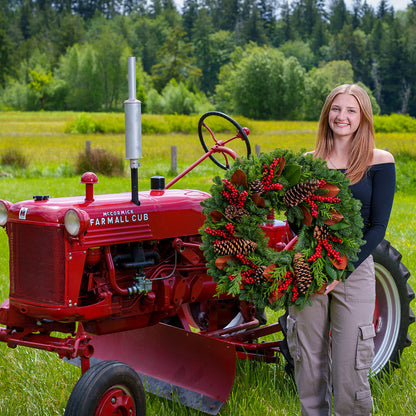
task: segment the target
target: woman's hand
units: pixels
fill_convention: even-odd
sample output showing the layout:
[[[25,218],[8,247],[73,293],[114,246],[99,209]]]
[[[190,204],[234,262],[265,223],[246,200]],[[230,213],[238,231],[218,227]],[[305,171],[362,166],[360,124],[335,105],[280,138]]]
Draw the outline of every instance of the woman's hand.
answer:
[[[339,280],[336,280],[332,282],[326,286],[325,291],[323,294],[326,295],[332,291],[340,282]]]

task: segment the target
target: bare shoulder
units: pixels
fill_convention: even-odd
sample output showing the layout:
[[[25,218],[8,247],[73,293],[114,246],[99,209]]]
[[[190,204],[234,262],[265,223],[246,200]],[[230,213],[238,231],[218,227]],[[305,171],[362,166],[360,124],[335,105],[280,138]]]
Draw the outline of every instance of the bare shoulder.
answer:
[[[394,158],[392,154],[385,150],[379,149],[374,149],[373,155],[373,159],[372,164],[390,163],[394,163]]]

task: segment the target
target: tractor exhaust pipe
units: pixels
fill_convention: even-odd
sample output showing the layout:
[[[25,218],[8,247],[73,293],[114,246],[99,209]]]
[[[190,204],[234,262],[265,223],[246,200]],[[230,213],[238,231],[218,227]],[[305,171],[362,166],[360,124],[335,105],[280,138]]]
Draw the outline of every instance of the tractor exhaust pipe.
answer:
[[[131,178],[132,200],[136,205],[140,205],[138,189],[138,168],[140,164],[137,159],[142,158],[141,125],[141,102],[136,99],[136,62],[135,57],[128,57],[128,80],[129,96],[128,100],[124,101],[125,119],[125,136],[126,158],[130,160]]]

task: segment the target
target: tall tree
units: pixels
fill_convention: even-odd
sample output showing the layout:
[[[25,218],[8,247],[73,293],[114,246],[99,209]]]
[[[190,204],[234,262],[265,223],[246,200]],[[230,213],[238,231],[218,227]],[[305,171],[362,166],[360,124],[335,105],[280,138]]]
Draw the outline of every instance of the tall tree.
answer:
[[[364,0],[364,1],[361,12],[361,23],[360,28],[367,34],[371,33],[372,29],[373,29],[376,18],[374,10],[367,2],[366,0]]]
[[[258,7],[260,16],[265,34],[268,39],[272,39],[275,29],[276,20],[275,17],[275,9],[274,4],[272,0],[258,0]]]
[[[231,95],[235,111],[245,116],[257,119],[280,119],[285,112],[284,102],[285,88],[283,77],[284,65],[284,56],[281,52],[268,48],[255,48],[238,62],[232,77],[231,90]]]
[[[140,57],[145,71],[150,74],[152,66],[157,63],[157,52],[161,47],[165,40],[166,34],[164,33],[166,29],[163,19],[160,17],[153,19],[142,16],[134,22],[132,29],[133,34],[132,39],[132,49],[134,56]]]
[[[193,47],[185,38],[185,33],[182,27],[177,25],[172,28],[160,50],[157,52],[158,62],[152,68],[152,77],[156,88],[159,92],[171,79],[175,79],[178,83],[186,81],[196,83],[201,74],[200,69],[193,65],[194,59],[191,55]]]
[[[100,76],[103,80],[104,108],[107,110],[114,108],[121,107],[121,95],[125,90],[125,81],[127,73],[126,66],[122,64],[126,62],[129,54],[129,49],[124,39],[119,35],[106,26],[98,38],[94,41],[93,45],[96,53],[96,65],[100,72]]]
[[[185,0],[183,4],[182,11],[182,23],[185,31],[187,35],[188,39],[191,39],[191,35],[196,23],[198,16],[198,4],[197,0]],[[212,20],[208,24],[212,31]],[[201,10],[205,10],[206,15],[206,9],[201,7]]]
[[[0,87],[4,88],[5,86],[6,77],[11,74],[12,64],[11,58],[12,45],[8,36],[5,29],[3,29],[5,22],[0,14]]]
[[[367,40],[365,34],[358,29],[354,30],[351,24],[346,24],[339,33],[335,36],[330,44],[330,49],[329,60],[349,61],[352,66],[356,80],[367,84],[371,82],[370,73],[371,75],[371,58],[368,49]]]
[[[380,100],[383,107],[383,113],[400,112],[403,110],[403,105],[404,93],[410,83],[406,76],[405,68],[408,66],[408,59],[405,46],[397,21],[395,21],[393,25],[389,27],[380,46],[380,51],[377,57],[377,61],[380,80]]]
[[[101,109],[103,98],[104,82],[97,64],[96,54],[92,46],[88,44],[81,46],[77,44],[68,49],[67,53],[61,59],[55,75],[65,84],[66,93],[65,98],[66,109],[82,111],[96,111]]]
[[[218,22],[217,25],[218,29],[230,31],[235,31],[240,15],[240,0],[216,0],[217,5],[215,9],[214,21]]]
[[[33,14],[33,6],[31,0],[24,0],[23,4],[22,5],[19,10],[19,27],[22,35],[25,40],[29,39],[32,35],[33,34],[31,30],[31,22]]]
[[[326,14],[325,9],[325,0],[295,0],[292,4],[292,25],[294,30],[301,36],[302,40],[308,40],[312,34],[316,25],[323,19]]]
[[[344,0],[333,0],[330,4],[330,9],[329,18],[330,22],[329,27],[330,31],[335,34],[340,32],[344,25],[348,23],[348,17],[349,17],[347,9]]]
[[[290,3],[286,0],[280,4],[280,18],[277,23],[278,30],[281,34],[281,41],[284,42],[288,41],[292,39],[292,27],[291,29],[292,22],[292,18],[289,4]]]
[[[352,18],[351,22],[354,29],[358,28],[359,27],[361,23],[362,13],[362,7],[361,0],[355,0],[353,1],[352,10]]]
[[[78,14],[77,15],[70,13],[59,13],[56,18],[55,24],[51,30],[51,36],[53,40],[53,50],[56,62],[60,56],[64,54],[68,48],[76,43],[82,43],[85,33],[84,23]]]
[[[261,11],[258,7],[256,0],[244,0],[242,6],[241,20],[242,22],[241,40],[244,44],[250,41],[257,43],[259,45],[265,44],[267,40],[264,21],[262,19],[261,15]]]
[[[211,37],[213,30],[213,25],[211,16],[206,8],[201,8],[195,21],[194,27],[192,31],[192,43],[195,47],[194,54],[196,58],[196,66],[201,69],[202,73],[200,80],[200,86],[203,91],[211,94],[214,92],[215,86],[218,80],[218,75],[220,67],[217,63],[216,58],[220,50]]]
[[[380,0],[377,10],[377,16],[379,19],[383,19],[387,18],[391,16],[391,9],[388,4],[388,0]]]
[[[299,120],[303,119],[303,115],[301,107],[304,99],[305,91],[305,70],[301,66],[295,57],[292,56],[284,61],[283,70],[283,82],[284,86],[283,105],[283,111],[279,118],[293,120]]]

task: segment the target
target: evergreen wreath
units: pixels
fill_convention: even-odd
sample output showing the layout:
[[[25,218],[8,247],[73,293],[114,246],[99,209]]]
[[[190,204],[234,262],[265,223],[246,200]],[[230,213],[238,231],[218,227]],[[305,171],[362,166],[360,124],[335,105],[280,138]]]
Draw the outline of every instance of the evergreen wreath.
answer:
[[[308,303],[310,294],[322,292],[322,288],[334,280],[344,280],[347,273],[354,270],[353,264],[363,243],[362,236],[363,221],[360,212],[361,203],[353,198],[348,187],[349,181],[341,171],[328,169],[325,162],[307,155],[286,150],[277,149],[270,153],[237,160],[225,174],[225,178],[215,177],[210,191],[212,196],[202,202],[206,221],[200,231],[202,236],[202,249],[207,260],[208,272],[217,284],[218,290],[238,297],[242,300],[253,302],[257,308],[270,307],[276,310],[294,303],[300,310]],[[261,225],[267,223],[269,214],[273,211],[277,214],[284,212],[292,228],[297,228],[298,241],[293,250],[277,251],[268,247]]]

